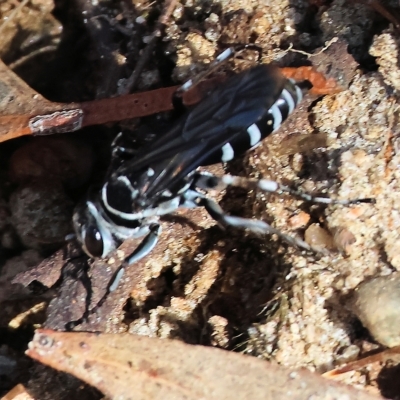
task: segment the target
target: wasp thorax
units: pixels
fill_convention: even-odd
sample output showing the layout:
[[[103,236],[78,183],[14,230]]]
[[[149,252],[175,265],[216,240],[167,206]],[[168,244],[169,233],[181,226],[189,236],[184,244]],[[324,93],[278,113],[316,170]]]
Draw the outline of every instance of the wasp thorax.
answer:
[[[148,207],[150,202],[154,200],[149,192],[152,188],[153,178],[155,171],[151,168],[147,168],[128,175],[122,174],[113,176],[106,184],[103,188],[103,201],[107,203],[110,208],[125,213],[137,212],[144,208]]]

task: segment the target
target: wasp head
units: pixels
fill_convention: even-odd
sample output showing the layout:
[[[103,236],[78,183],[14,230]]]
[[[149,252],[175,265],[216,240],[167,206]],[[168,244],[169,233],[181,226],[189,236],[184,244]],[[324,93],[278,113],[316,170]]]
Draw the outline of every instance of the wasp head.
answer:
[[[117,247],[110,228],[101,215],[95,202],[87,200],[77,205],[73,217],[73,225],[78,239],[82,245],[82,247],[86,254],[93,258],[102,258],[106,256]]]

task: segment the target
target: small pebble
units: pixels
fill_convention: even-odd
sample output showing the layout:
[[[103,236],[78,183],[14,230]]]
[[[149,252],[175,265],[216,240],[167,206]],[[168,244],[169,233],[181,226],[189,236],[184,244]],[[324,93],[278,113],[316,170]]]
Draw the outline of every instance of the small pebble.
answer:
[[[303,228],[309,223],[310,219],[310,215],[304,211],[300,211],[300,212],[292,216],[289,220],[289,224],[292,229],[299,229]]]
[[[357,316],[364,326],[377,341],[385,346],[392,347],[400,345],[400,273],[394,273],[390,275],[374,278],[366,282],[361,283],[356,289],[354,294],[348,306],[353,313]]]
[[[23,244],[29,248],[40,249],[45,246],[63,243],[66,235],[72,231],[71,221],[72,217],[73,204],[65,194],[60,185],[49,181],[37,181],[22,185],[13,192],[10,199],[10,208],[12,216],[11,221],[19,236]]]
[[[318,224],[312,224],[305,232],[305,240],[311,247],[318,248],[330,250],[336,249],[335,248],[332,236],[324,229]]]

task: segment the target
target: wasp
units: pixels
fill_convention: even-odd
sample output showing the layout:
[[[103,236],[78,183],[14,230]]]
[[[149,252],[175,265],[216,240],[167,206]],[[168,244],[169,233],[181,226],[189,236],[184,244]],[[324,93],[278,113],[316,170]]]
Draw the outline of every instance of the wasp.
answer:
[[[199,170],[201,166],[228,162],[238,155],[254,148],[265,138],[278,129],[303,98],[304,86],[282,76],[277,66],[269,65],[259,65],[232,77],[213,90],[207,97],[175,123],[167,133],[151,142],[118,164],[108,175],[100,189],[91,193],[75,210],[73,221],[76,234],[85,252],[92,258],[105,257],[118,247],[127,238],[143,238],[141,244],[126,260],[125,266],[132,264],[151,252],[156,244],[161,231],[159,220],[161,216],[172,213],[181,208],[204,207],[212,218],[224,227],[242,228],[258,234],[276,234],[290,244],[306,250],[316,250],[300,239],[289,236],[275,229],[264,221],[228,215],[207,193],[211,190],[222,190],[230,185],[276,193],[289,193],[314,202],[348,204],[363,200],[333,200],[329,198],[317,197],[295,190],[271,180],[262,179],[258,180],[229,175],[218,176]],[[110,292],[116,288],[124,269],[110,286]],[[115,145],[113,150],[123,153],[126,149]]]

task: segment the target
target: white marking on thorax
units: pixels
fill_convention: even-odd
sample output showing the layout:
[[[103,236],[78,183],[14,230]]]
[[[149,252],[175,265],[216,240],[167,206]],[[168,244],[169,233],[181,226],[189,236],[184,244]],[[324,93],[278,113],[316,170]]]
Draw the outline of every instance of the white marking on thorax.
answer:
[[[142,211],[129,213],[121,211],[111,206],[108,201],[106,188],[107,182],[102,189],[102,200],[104,205],[108,211],[117,216],[121,218],[129,221],[133,221],[154,216],[167,214],[179,208],[179,204],[180,198],[176,197],[172,199],[162,203],[157,207],[153,208],[143,209]]]
[[[118,176],[117,181],[119,181],[123,183],[131,192],[131,199],[136,199],[136,198],[138,194],[138,190],[133,187],[129,179],[125,176]],[[106,183],[103,187],[102,192],[104,191],[105,187],[108,183]],[[103,197],[103,194],[102,195]]]

